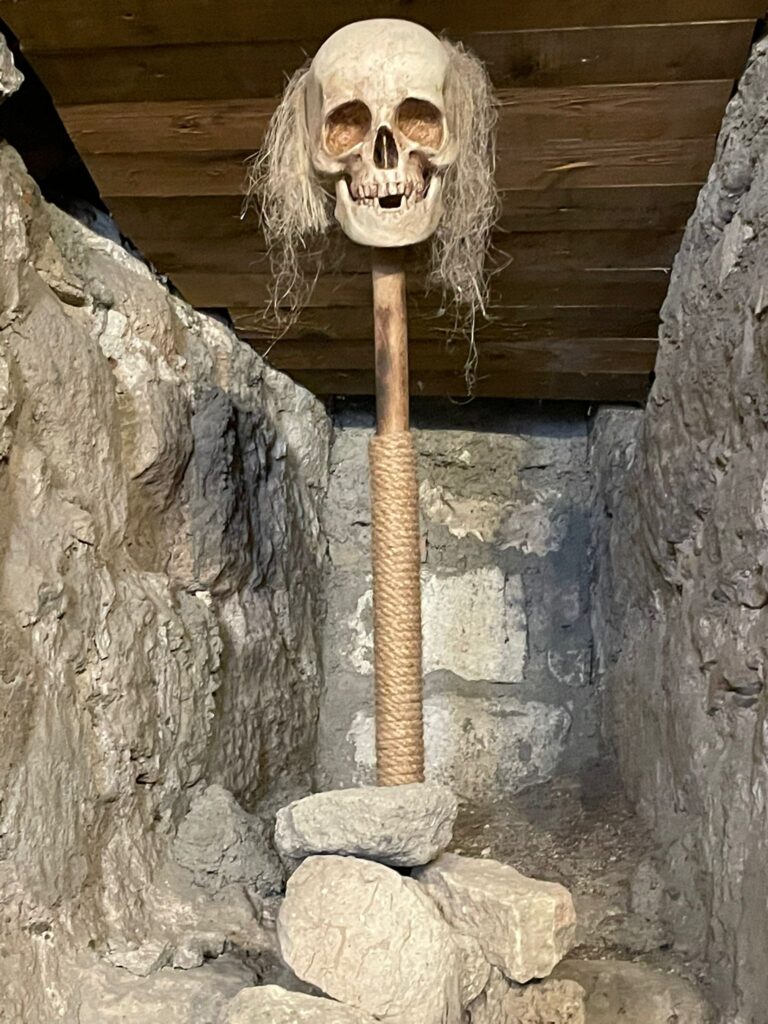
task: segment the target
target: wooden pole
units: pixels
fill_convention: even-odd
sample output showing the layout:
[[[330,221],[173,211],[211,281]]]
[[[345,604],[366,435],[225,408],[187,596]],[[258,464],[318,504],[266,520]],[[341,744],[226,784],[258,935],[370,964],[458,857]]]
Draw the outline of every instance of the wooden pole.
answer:
[[[415,454],[409,427],[409,397],[406,289],[402,253],[395,249],[374,249],[372,267],[374,313],[377,432],[371,443],[372,527],[377,773],[379,785],[398,785],[424,780],[423,704],[421,636],[420,551],[418,495]]]
[[[374,320],[377,434],[389,434],[409,430],[408,331],[406,297],[406,280],[401,251],[397,249],[374,249],[372,265]]]

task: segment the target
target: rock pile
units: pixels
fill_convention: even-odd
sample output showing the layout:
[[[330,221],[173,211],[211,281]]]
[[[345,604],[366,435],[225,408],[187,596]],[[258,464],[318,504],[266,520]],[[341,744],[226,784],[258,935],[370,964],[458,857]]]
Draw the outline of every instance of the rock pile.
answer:
[[[297,977],[323,995],[307,995],[272,986],[244,990],[227,1009],[226,1024],[373,1024],[374,1020],[388,1024],[585,1024],[584,989],[573,979],[545,980],[575,942],[576,922],[572,898],[563,886],[530,879],[503,863],[448,854],[457,812],[456,798],[442,787],[422,784],[385,789],[370,788],[318,794],[292,804],[278,813],[275,840],[278,849],[293,872],[278,915],[277,930],[282,957]]]

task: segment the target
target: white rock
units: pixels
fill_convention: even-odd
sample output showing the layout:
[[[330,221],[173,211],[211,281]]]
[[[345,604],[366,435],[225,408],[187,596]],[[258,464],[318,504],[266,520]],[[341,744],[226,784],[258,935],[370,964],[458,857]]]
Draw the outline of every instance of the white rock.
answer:
[[[290,879],[278,919],[278,932],[283,958],[298,976],[344,1004],[360,1009],[389,1024],[443,1024],[458,1021],[461,1011],[461,978],[465,968],[465,952],[459,948],[447,923],[419,884],[378,863],[345,857],[329,856],[307,858]]]
[[[290,992],[275,986],[251,987],[242,990],[227,1008],[221,1024],[376,1024],[370,1016],[331,1000]]]
[[[450,843],[458,810],[457,798],[442,785],[414,784],[395,787],[346,789],[315,794],[286,806],[276,816],[275,843],[282,854],[296,858],[322,853],[362,857],[401,867],[424,865],[444,851]]]
[[[511,979],[523,983],[533,978],[546,978],[572,946],[575,937],[576,921],[572,898],[568,891],[559,884],[527,878],[511,867],[492,860],[463,857],[444,853],[438,860],[414,873],[451,925],[478,940],[488,961]]]
[[[469,1008],[470,1024],[586,1024],[585,991],[580,985],[572,981],[558,981],[549,979],[540,983],[520,985],[507,981],[499,971],[493,968],[490,980],[483,993]]]

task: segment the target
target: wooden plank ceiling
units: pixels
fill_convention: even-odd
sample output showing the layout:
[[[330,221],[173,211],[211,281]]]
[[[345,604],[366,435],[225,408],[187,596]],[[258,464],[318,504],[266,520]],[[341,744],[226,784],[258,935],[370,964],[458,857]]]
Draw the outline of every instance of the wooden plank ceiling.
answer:
[[[500,269],[494,278],[492,317],[479,327],[479,395],[619,401],[644,399],[653,365],[658,313],[683,228],[709,167],[722,114],[742,67],[766,0],[485,0],[411,0],[349,3],[296,0],[0,0],[0,11],[56,102],[60,115],[121,228],[195,306],[228,308],[239,333],[297,379],[320,394],[367,394],[372,392],[370,289],[366,255],[350,244],[333,272],[321,278],[302,320],[273,346],[260,318],[270,281],[255,217],[240,218],[245,159],[255,151],[285,79],[327,35],[350,19],[403,16],[463,41],[487,62],[501,103],[498,174],[505,206],[495,241]],[[413,393],[462,395],[466,344],[438,314],[438,297],[425,295],[417,259],[410,275]]]

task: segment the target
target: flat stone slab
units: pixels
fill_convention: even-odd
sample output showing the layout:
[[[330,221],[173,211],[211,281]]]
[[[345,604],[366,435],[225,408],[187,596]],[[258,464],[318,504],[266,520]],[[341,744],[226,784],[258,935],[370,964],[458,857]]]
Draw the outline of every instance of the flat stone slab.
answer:
[[[298,977],[343,1003],[369,1014],[387,1024],[444,1024],[461,1020],[462,993],[473,987],[471,978],[465,977],[467,952],[454,941],[453,932],[420,884],[379,863],[347,857],[313,856],[304,861],[290,879],[278,919],[278,935],[283,958]]]
[[[548,976],[573,945],[576,928],[576,920],[572,896],[563,886],[526,877],[511,867],[489,859],[478,859],[443,853],[439,860],[413,873],[454,928],[477,939],[488,961],[508,978],[520,983]]]
[[[373,1018],[359,1011],[330,1000],[288,991],[274,985],[245,989],[230,1003],[221,1024],[376,1024]]]
[[[399,867],[421,866],[436,858],[450,843],[458,810],[457,799],[450,790],[442,786],[420,783],[394,787],[363,787],[317,793],[289,805],[278,812],[275,833],[275,844],[283,855],[294,858],[304,858],[317,854],[332,854],[370,859]]]
[[[576,981],[586,992],[587,1019],[590,1024],[653,1024],[713,1024],[715,1018],[710,1007],[697,990],[683,978],[651,969],[641,964],[619,961],[590,961],[566,960],[557,967],[554,977]]]

